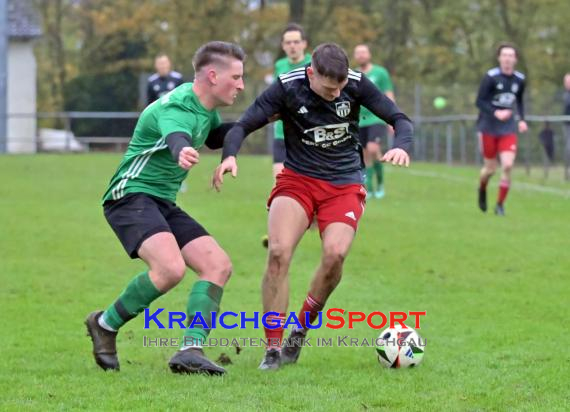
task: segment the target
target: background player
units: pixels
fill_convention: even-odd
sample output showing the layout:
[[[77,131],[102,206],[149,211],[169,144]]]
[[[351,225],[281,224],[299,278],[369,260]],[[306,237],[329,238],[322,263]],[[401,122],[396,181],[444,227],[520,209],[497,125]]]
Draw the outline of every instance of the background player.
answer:
[[[170,59],[166,54],[159,54],[155,59],[154,63],[156,72],[147,79],[147,104],[151,103],[183,83],[183,77],[180,73],[173,71]]]
[[[303,28],[299,24],[291,23],[286,26],[282,33],[281,46],[286,56],[276,61],[274,67],[274,79],[277,80],[278,76],[289,72],[297,68],[302,67],[309,63],[311,58],[310,54],[305,53],[307,46],[307,42]],[[275,121],[274,126],[273,157],[273,174],[274,178],[283,170],[286,153],[284,138],[283,121]]]
[[[386,153],[382,160],[408,166],[413,130],[411,122],[398,107],[361,73],[350,70],[347,54],[338,45],[327,43],[317,47],[313,53],[311,64],[280,76],[278,80],[259,96],[227,135],[224,144],[223,161],[214,173],[213,184],[219,190],[226,172],[237,175],[236,155],[244,138],[278,115],[284,120],[287,155],[284,170],[277,177],[275,186],[268,200],[269,215],[268,222],[269,244],[268,259],[262,286],[263,311],[278,314],[269,318],[277,325],[277,329],[265,328],[265,334],[269,345],[259,369],[277,369],[283,363],[296,363],[302,346],[290,344],[305,338],[307,322],[312,323],[340,281],[344,261],[354,238],[358,222],[364,210],[365,190],[363,186],[362,148],[358,141],[359,107],[363,105],[395,127],[395,148]],[[281,356],[282,324],[288,304],[288,270],[295,249],[315,214],[321,236],[322,250],[321,262],[312,280],[309,292],[300,312],[301,328],[292,332]],[[305,312],[310,312],[307,321]]]
[[[195,82],[182,85],[146,108],[139,119],[127,151],[103,198],[105,217],[131,258],[141,258],[148,266],[148,270],[133,278],[116,300],[104,311],[91,312],[85,322],[93,343],[93,352],[97,365],[106,370],[119,370],[119,363],[116,352],[116,338],[118,330],[127,322],[138,315],[156,299],[177,285],[183,278],[187,266],[199,276],[190,293],[187,307],[188,317],[192,318],[197,311],[207,314],[218,310],[224,287],[231,274],[231,264],[228,256],[202,226],[175,204],[177,192],[189,169],[199,162],[198,150],[204,143],[211,148],[222,148],[223,137],[232,124],[221,124],[216,107],[231,105],[239,92],[243,90],[243,61],[245,57],[241,48],[235,44],[222,42],[210,42],[199,48],[194,56]],[[184,345],[170,360],[169,367],[175,373],[195,373],[224,374],[225,370],[207,359],[200,344],[208,336],[209,330],[188,327],[185,331]]]
[[[368,193],[368,197],[382,198],[384,196],[383,171],[383,164],[380,160],[381,154],[381,139],[387,137],[388,127],[384,121],[376,116],[369,110],[362,106],[360,114],[360,140],[364,150],[364,159],[366,167],[366,185]],[[364,44],[360,44],[355,47],[354,52],[354,57],[360,71],[364,73],[388,98],[395,102],[392,82],[389,73],[384,67],[371,63],[372,57],[368,46]],[[377,186],[374,191],[373,178],[376,174],[377,182]]]
[[[481,82],[476,104],[480,111],[477,124],[484,161],[484,165],[480,172],[480,182],[478,198],[479,207],[483,212],[487,212],[487,197],[486,190],[488,182],[498,167],[497,156],[499,156],[502,171],[495,213],[501,216],[505,215],[504,204],[509,190],[511,179],[511,171],[515,160],[517,148],[517,127],[519,133],[525,133],[528,128],[524,118],[524,110],[523,97],[525,86],[525,75],[515,70],[518,54],[516,47],[509,43],[502,43],[497,50],[497,55],[499,66],[489,70]],[[514,114],[515,104],[520,118],[517,125]]]

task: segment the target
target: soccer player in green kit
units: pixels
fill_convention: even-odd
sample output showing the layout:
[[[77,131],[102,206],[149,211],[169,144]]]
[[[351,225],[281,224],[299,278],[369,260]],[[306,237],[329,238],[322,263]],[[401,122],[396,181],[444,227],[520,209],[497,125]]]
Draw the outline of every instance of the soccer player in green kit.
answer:
[[[184,276],[187,266],[199,276],[189,295],[187,310],[190,321],[197,312],[204,314],[218,311],[224,287],[231,274],[231,261],[224,251],[202,226],[175,204],[177,191],[191,168],[200,162],[198,151],[204,144],[211,148],[222,148],[225,134],[233,124],[222,124],[216,107],[233,105],[236,96],[244,89],[243,76],[244,52],[238,45],[214,40],[197,49],[193,59],[195,78],[193,83],[186,83],[158,99],[142,112],[127,150],[103,197],[103,204],[105,217],[131,258],[141,258],[148,266],[148,270],[134,277],[115,301],[104,311],[95,311],[88,316],[85,323],[93,344],[93,354],[98,365],[105,370],[120,370],[116,349],[117,332],[124,324],[142,312],[155,300],[178,284]],[[210,331],[196,327],[186,329],[181,347],[168,363],[174,373],[205,373],[213,375],[225,374],[225,370],[208,359],[202,351],[202,344]]]
[[[380,143],[382,138],[387,136],[388,128],[387,124],[372,113],[366,108],[362,106],[360,114],[360,140],[364,150],[366,170],[366,185],[368,193],[367,198],[375,197],[380,199],[384,196],[383,173],[383,165],[380,161],[381,151]],[[354,58],[359,67],[357,68],[366,75],[379,89],[383,93],[393,101],[395,101],[392,82],[388,72],[384,67],[371,63],[371,53],[368,46],[364,44],[360,44],[355,47],[354,52]],[[374,173],[377,178],[377,187],[374,191],[373,180]]]
[[[274,71],[274,78],[275,80],[281,75],[302,67],[311,62],[311,55],[305,52],[307,47],[307,43],[304,30],[300,25],[293,23],[289,23],[282,33],[281,45],[286,57],[280,59],[275,62]],[[273,160],[273,174],[274,178],[283,170],[286,153],[284,137],[283,121],[277,120],[274,125]]]

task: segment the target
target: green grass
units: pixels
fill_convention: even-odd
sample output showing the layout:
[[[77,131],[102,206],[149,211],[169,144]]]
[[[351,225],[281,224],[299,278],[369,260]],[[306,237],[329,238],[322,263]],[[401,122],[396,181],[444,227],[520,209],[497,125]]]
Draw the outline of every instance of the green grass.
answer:
[[[570,363],[566,345],[570,344],[567,324],[570,263],[570,210],[569,187],[560,181],[548,186],[524,176],[524,170],[516,170],[516,181],[507,203],[507,218],[481,214],[475,206],[476,169],[419,164],[408,170],[387,168],[387,198],[369,203],[345,269],[343,281],[326,306],[364,311],[427,310],[420,332],[427,341],[426,357],[421,367],[409,370],[384,370],[378,365],[373,348],[306,348],[298,364],[270,374],[256,370],[263,349],[245,347],[239,356],[224,347],[207,349],[213,358],[226,351],[233,361],[225,378],[171,375],[166,364],[174,349],[141,347],[143,336],[179,337],[178,330],[144,330],[142,318],[135,319],[121,331],[118,343],[122,372],[105,374],[94,365],[82,322],[89,311],[107,306],[131,277],[143,268],[142,262],[129,260],[105,221],[98,201],[118,161],[118,154],[18,156],[0,158],[0,301],[2,306],[0,352],[0,410],[42,409],[149,410],[422,410],[433,411],[462,410],[568,410]],[[259,286],[266,256],[259,239],[265,232],[265,200],[271,185],[269,158],[241,157],[239,179],[228,179],[221,195],[208,189],[209,176],[219,157],[206,156],[190,176],[188,192],[181,195],[179,203],[211,232],[232,257],[235,272],[225,292],[222,310],[249,311],[260,310]],[[298,310],[319,257],[318,235],[311,231],[300,244],[291,270],[291,310]],[[194,277],[190,272],[182,284],[151,307],[182,311]],[[354,330],[318,330],[313,337],[349,336],[375,338],[377,332],[359,324]],[[260,330],[218,331],[212,337],[262,337]],[[496,180],[489,195],[495,196]]]

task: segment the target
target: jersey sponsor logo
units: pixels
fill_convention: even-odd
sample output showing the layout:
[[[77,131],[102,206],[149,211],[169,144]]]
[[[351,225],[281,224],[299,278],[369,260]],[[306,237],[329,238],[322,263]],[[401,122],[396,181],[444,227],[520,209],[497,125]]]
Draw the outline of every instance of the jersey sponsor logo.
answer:
[[[346,101],[341,101],[343,102],[338,102],[335,104],[336,110],[336,114],[340,117],[346,117],[350,112],[350,102]]]
[[[502,93],[495,95],[492,104],[499,107],[503,107],[510,108],[513,106],[515,99],[516,101],[516,97],[513,93],[509,92],[504,92],[506,93]]]
[[[314,139],[314,143],[319,144],[323,147],[332,145],[325,143],[331,142],[336,146],[339,142],[347,140],[345,138],[350,138],[349,131],[349,123],[342,123],[336,124],[315,127],[304,131],[305,134],[312,134]]]

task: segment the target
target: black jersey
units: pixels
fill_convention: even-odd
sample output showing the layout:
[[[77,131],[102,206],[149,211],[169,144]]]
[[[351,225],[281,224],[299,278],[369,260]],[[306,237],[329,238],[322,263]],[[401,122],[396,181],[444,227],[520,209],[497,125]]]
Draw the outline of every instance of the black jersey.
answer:
[[[156,73],[152,75],[148,78],[147,85],[147,105],[153,102],[165,94],[169,92],[184,82],[181,74],[175,71],[171,71],[168,75],[163,77]]]
[[[516,133],[517,129],[514,116],[515,108],[515,103],[520,119],[524,121],[524,114],[523,95],[525,87],[525,76],[516,70],[512,75],[508,75],[501,72],[500,68],[496,67],[488,71],[481,83],[476,103],[477,106],[480,110],[479,118],[477,123],[479,131],[497,136]],[[494,116],[494,111],[499,109],[508,109],[513,110],[513,115],[506,121],[501,121]]]
[[[395,139],[394,146],[409,152],[412,141],[413,129],[410,119],[387,97],[379,91],[377,87],[360,72],[349,70],[347,85],[342,89],[340,96],[333,101],[325,100],[311,90],[305,66],[283,75],[257,98],[227,135],[225,140],[223,157],[236,155],[244,138],[270,121],[279,118],[283,121],[286,151],[285,167],[303,175],[328,181],[335,184],[362,183],[364,165],[361,145],[358,138],[360,106],[365,106],[373,113],[395,127]]]

